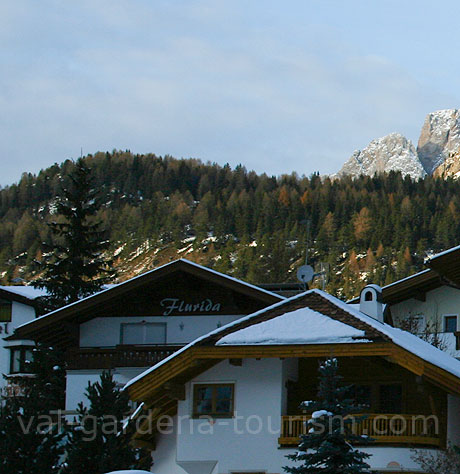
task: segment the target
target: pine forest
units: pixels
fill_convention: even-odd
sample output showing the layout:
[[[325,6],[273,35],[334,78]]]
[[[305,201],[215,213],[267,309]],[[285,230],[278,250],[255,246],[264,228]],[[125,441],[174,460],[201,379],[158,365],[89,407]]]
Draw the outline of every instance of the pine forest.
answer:
[[[86,156],[84,161],[91,170],[93,185],[98,194],[97,216],[109,242],[108,257],[112,258],[120,281],[178,258],[185,258],[252,283],[296,282],[296,270],[305,260],[307,246],[309,263],[327,274],[325,281],[315,280],[314,285],[325,285],[326,290],[342,298],[354,297],[366,283],[387,284],[422,269],[425,255],[457,245],[456,237],[460,234],[460,183],[454,180],[429,177],[416,181],[393,172],[379,176],[333,179],[315,174],[309,177],[292,174],[275,177],[248,171],[242,165],[235,168],[190,159],[176,159],[169,156],[135,155],[127,150]],[[25,172],[19,182],[0,190],[0,283],[5,284],[29,283],[39,276],[35,262],[41,259],[42,242],[51,243],[50,224],[56,217],[56,196],[66,184],[66,177],[76,166],[72,160],[43,170],[36,175]]]

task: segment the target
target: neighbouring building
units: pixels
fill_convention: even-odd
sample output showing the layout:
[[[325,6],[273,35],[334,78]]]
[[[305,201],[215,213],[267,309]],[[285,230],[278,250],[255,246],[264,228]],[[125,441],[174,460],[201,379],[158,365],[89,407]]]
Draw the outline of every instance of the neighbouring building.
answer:
[[[121,385],[198,337],[253,312],[283,300],[282,296],[222,274],[186,260],[177,260],[38,318],[17,328],[8,344],[27,345],[31,340],[64,349],[67,368],[66,409],[74,410],[80,402],[85,400],[84,393],[88,383],[97,381],[103,370],[112,370],[116,381]]]
[[[412,330],[423,336],[427,333],[436,333],[439,341],[447,352],[455,357],[460,358],[460,245],[433,256],[426,260],[425,264],[428,268],[418,273],[385,286],[382,289],[382,302],[386,305],[385,316],[387,322],[398,327],[406,327],[409,321]],[[358,303],[359,299],[355,298],[348,303]]]
[[[276,303],[198,338],[180,350],[133,379],[125,387],[132,400],[140,404],[131,421],[137,430],[132,442],[152,450],[154,472],[172,474],[281,474],[285,465],[292,463],[285,456],[296,452],[300,434],[304,432],[309,415],[299,410],[300,401],[316,399],[318,362],[330,356],[337,357],[344,383],[354,385],[354,399],[369,406],[366,420],[357,428],[375,440],[373,445],[359,448],[373,455],[369,461],[373,470],[383,473],[409,473],[422,472],[412,459],[412,448],[421,448],[435,454],[449,442],[460,443],[460,361],[409,333],[385,323],[380,288],[371,284],[362,291],[359,307],[347,304],[319,290],[311,290]]]
[[[34,342],[29,340],[17,341],[8,341],[4,339],[11,335],[16,328],[36,318],[36,304],[35,299],[44,294],[43,290],[36,289],[29,286],[0,286],[0,390],[3,390],[8,384],[4,376],[5,374],[11,380],[24,373],[24,362],[32,356],[31,352]]]

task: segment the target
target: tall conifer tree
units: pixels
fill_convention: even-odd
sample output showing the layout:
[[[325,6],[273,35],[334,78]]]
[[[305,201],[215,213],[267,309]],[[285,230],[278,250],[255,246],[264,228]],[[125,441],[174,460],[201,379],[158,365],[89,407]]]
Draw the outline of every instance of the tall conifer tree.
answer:
[[[106,371],[101,374],[100,381],[93,384],[89,383],[85,394],[89,403],[89,407],[79,404],[75,428],[70,430],[65,447],[67,455],[65,462],[64,474],[79,474],[83,473],[100,474],[123,469],[149,469],[152,463],[151,456],[142,450],[133,448],[130,444],[130,433],[124,431],[124,421],[130,410],[128,394],[118,389],[111,373]]]
[[[290,460],[303,463],[297,467],[284,467],[285,471],[292,474],[359,474],[370,473],[370,467],[365,461],[370,455],[355,449],[352,444],[358,442],[362,444],[369,444],[369,438],[353,434],[353,425],[360,420],[346,417],[364,409],[347,397],[350,387],[340,386],[341,376],[338,375],[338,366],[337,359],[331,357],[319,365],[319,385],[317,401],[311,401],[303,402],[302,408],[312,412],[312,417],[307,426],[307,434],[301,436],[298,453],[287,456]]]
[[[34,283],[35,287],[47,289],[48,296],[41,298],[45,311],[53,310],[99,291],[113,278],[114,273],[111,267],[111,260],[104,257],[104,251],[109,247],[109,241],[104,239],[104,233],[96,216],[98,209],[98,192],[92,185],[91,172],[81,157],[76,163],[74,169],[64,181],[64,186],[56,204],[56,209],[59,219],[48,224],[52,234],[52,244],[44,244],[43,260],[40,264],[43,271],[41,278]]]
[[[63,421],[59,416],[58,410],[64,408],[65,368],[62,363],[63,357],[59,351],[46,347],[41,347],[34,351],[34,356],[32,360],[26,362],[26,370],[35,376],[19,378],[17,384],[11,387],[16,388],[15,393],[10,393],[0,401],[0,473],[5,474],[57,474],[60,470],[60,462],[64,451],[62,441],[65,435],[65,427]]]

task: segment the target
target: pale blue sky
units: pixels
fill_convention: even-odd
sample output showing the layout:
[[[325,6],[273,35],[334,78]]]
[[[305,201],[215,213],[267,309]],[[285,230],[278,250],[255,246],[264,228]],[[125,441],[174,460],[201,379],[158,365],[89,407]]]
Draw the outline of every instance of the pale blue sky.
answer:
[[[78,158],[82,146],[84,154],[116,149],[198,158],[234,166],[240,162],[249,169],[276,175],[295,171],[301,174],[336,172],[355,149],[365,147],[372,139],[397,131],[416,142],[426,113],[439,109],[459,107],[460,82],[458,21],[460,5],[457,1],[330,0],[230,0],[226,1],[136,0],[0,0],[0,100],[1,186],[17,181],[23,171],[33,172],[67,158]]]

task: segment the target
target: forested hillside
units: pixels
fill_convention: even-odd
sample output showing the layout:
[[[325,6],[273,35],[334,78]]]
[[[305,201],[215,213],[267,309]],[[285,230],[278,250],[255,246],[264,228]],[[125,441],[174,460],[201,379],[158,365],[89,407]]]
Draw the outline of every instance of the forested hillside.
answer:
[[[275,177],[248,172],[244,167],[232,168],[191,159],[183,160],[152,155],[134,155],[129,152],[115,151],[111,153],[98,153],[85,159],[94,173],[94,184],[100,191],[101,205],[99,214],[112,245],[111,249],[122,280],[176,258],[184,257],[254,283],[295,281],[295,271],[305,258],[307,219],[311,222],[310,260],[312,264],[328,263],[330,267],[327,290],[344,297],[353,296],[366,282],[387,283],[421,269],[426,251],[437,251],[458,244],[457,237],[460,233],[460,182],[427,177],[417,182],[395,173],[374,177],[330,179],[317,176],[300,177],[295,174]],[[36,271],[31,262],[40,256],[40,242],[50,239],[47,223],[55,218],[54,199],[74,162],[68,160],[40,172],[37,176],[25,173],[19,183],[0,190],[0,276],[3,283],[32,280]]]

